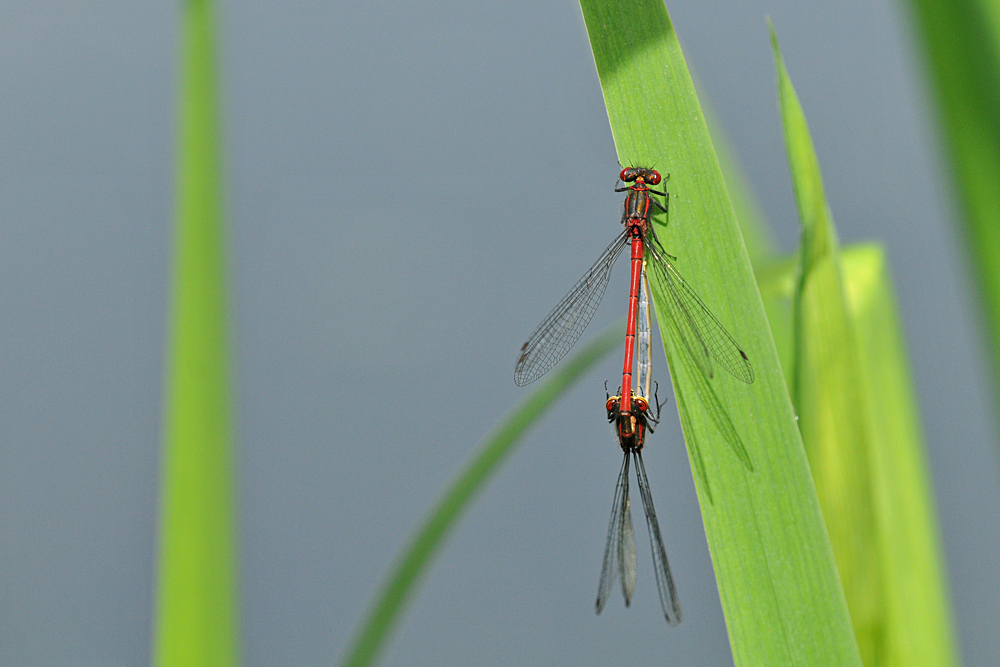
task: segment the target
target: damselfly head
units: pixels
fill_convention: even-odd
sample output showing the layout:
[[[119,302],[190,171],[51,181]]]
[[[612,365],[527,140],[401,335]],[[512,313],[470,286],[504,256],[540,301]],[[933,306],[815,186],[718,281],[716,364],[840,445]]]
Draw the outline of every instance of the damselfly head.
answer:
[[[644,182],[654,186],[660,183],[661,179],[660,173],[655,170],[644,168],[629,167],[622,169],[619,179],[624,182],[636,182],[634,181]]]

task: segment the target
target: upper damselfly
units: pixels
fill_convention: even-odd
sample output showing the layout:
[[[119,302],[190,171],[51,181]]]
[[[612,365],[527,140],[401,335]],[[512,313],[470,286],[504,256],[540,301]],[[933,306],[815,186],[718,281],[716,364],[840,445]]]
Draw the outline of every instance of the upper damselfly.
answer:
[[[655,169],[628,167],[620,171],[619,178],[625,185],[615,188],[616,192],[627,192],[621,223],[624,228],[593,265],[545,319],[522,347],[515,369],[515,383],[521,387],[529,384],[551,369],[575,344],[592,318],[604,294],[613,265],[626,247],[631,245],[631,273],[625,353],[623,368],[621,412],[631,413],[631,381],[636,320],[642,264],[646,265],[655,284],[662,292],[669,316],[674,320],[684,346],[696,364],[707,377],[713,377],[712,359],[738,379],[747,383],[754,382],[754,373],[748,357],[672,264],[677,259],[664,250],[650,221],[651,210],[655,207],[664,213],[668,212],[669,198],[667,192],[650,189],[661,182],[661,175]],[[653,195],[664,197],[662,205]]]

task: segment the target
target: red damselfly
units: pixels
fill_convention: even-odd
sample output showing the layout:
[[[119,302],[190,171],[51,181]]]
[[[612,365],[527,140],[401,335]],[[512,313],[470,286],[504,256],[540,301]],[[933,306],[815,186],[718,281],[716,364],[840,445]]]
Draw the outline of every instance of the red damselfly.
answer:
[[[635,472],[648,530],[657,585],[662,610],[668,624],[674,626],[680,623],[682,614],[654,507],[648,480],[641,452],[645,443],[646,432],[652,433],[659,420],[660,403],[654,398],[657,414],[653,414],[649,401],[643,396],[635,396],[632,413],[626,414],[621,410],[622,396],[608,396],[606,402],[608,421],[614,424],[624,456],[617,483],[608,532],[595,608],[599,615],[606,603],[616,578],[616,563],[626,607],[630,604],[637,577],[635,536],[631,515],[629,491],[629,477],[630,459],[634,462]],[[630,422],[626,428],[622,421]],[[627,430],[631,435],[622,436]]]
[[[524,345],[515,367],[515,383],[520,386],[529,384],[551,369],[575,344],[594,315],[606,288],[613,265],[626,247],[631,245],[631,278],[620,411],[625,415],[632,412],[631,385],[636,320],[643,263],[652,273],[654,283],[663,291],[664,301],[669,311],[666,316],[673,318],[687,352],[707,377],[713,377],[712,359],[742,382],[753,383],[753,369],[745,353],[671,263],[677,259],[666,252],[657,238],[650,220],[651,208],[656,207],[664,213],[668,212],[669,198],[666,192],[650,189],[660,183],[662,176],[654,169],[627,167],[620,172],[619,179],[626,185],[615,188],[616,192],[628,192],[621,221],[624,228],[593,265],[540,325]],[[650,194],[665,197],[663,205]]]
[[[633,409],[628,415],[621,411],[622,396],[605,396],[608,421],[614,425],[624,457],[617,483],[609,525],[595,609],[599,615],[607,601],[616,578],[616,564],[626,606],[630,605],[637,577],[636,548],[629,493],[629,460],[633,461],[649,535],[655,574],[662,609],[668,625],[677,625],[681,620],[681,610],[663,542],[641,453],[647,432],[652,433],[659,420],[661,404],[654,389],[655,415],[651,410],[648,397],[651,374],[650,339],[650,319],[645,272],[643,269],[640,285],[638,332],[639,377]]]

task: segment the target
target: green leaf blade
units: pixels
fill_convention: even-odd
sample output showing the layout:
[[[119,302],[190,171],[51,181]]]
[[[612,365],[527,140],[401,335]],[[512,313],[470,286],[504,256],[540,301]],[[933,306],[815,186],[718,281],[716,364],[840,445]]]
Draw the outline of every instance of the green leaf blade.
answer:
[[[884,612],[879,576],[879,562],[868,454],[871,446],[862,390],[860,361],[840,272],[839,250],[834,225],[824,194],[822,177],[804,113],[787,71],[772,27],[772,35],[778,80],[779,99],[791,175],[802,226],[799,279],[794,300],[793,322],[795,347],[793,398],[800,418],[799,424],[851,616],[862,659],[870,667],[881,663]]]
[[[483,443],[436,505],[401,555],[355,635],[342,663],[346,667],[365,667],[375,663],[405,607],[414,594],[422,576],[463,513],[519,443],[524,435],[552,406],[559,397],[608,353],[619,348],[624,338],[624,325],[618,324],[605,331],[592,342],[563,361],[540,387],[534,392],[500,424],[495,434]]]
[[[750,356],[758,378],[752,386],[741,385],[718,368],[710,384],[743,441],[754,469],[751,473],[723,437],[705,404],[705,387],[695,378],[700,371],[689,365],[664,320],[666,302],[659,298],[656,305],[692,467],[695,479],[736,665],[860,665],[860,660],[778,356],[744,244],[683,56],[664,6],[656,1],[621,3],[582,0],[582,6],[621,164],[652,167],[670,172],[670,225],[656,219],[657,233],[669,251],[679,256],[678,266],[720,320],[728,326]]]
[[[236,557],[233,494],[226,305],[225,235],[223,226],[214,22],[210,1],[185,2],[183,10],[177,227],[170,340],[168,355],[158,589],[153,662],[160,667],[227,667],[238,664],[238,621],[236,601]]]
[[[937,525],[916,406],[891,278],[883,248],[871,244],[844,250],[841,259],[845,289],[861,352],[868,421],[872,428],[870,462],[884,605],[884,650],[881,665],[905,667],[948,667],[958,664]]]
[[[994,396],[1000,398],[1000,292],[1000,195],[1000,31],[1000,5],[989,0],[910,0],[917,33],[925,52],[925,60],[938,109],[939,124],[951,163],[952,175],[963,216],[962,223],[968,252],[971,256],[994,365]]]
[[[954,665],[955,657],[931,498],[924,468],[918,423],[892,290],[880,247],[866,247],[841,254],[806,119],[783,61],[772,29],[781,109],[793,183],[803,228],[798,282],[793,299],[795,401],[801,430],[861,653],[866,667]]]

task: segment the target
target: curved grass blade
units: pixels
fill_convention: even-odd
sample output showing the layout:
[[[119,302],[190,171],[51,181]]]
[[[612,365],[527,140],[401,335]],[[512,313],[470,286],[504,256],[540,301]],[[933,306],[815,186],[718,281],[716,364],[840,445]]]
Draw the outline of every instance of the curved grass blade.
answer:
[[[704,301],[742,344],[753,364],[756,383],[748,386],[722,374],[709,381],[694,364],[676,363],[685,356],[667,330],[663,337],[702,511],[736,665],[861,665],[850,621],[777,353],[732,205],[682,53],[665,7],[658,0],[639,0],[625,4],[610,0],[581,0],[583,11],[620,161],[624,165],[648,166],[670,173],[670,225],[655,219],[657,236]],[[753,462],[752,472],[719,436],[712,414],[699,397],[698,374],[710,385]],[[664,285],[653,287],[662,334],[664,329]],[[711,478],[713,502],[708,502],[706,480]]]
[[[869,666],[879,665],[883,597],[879,589],[878,554],[875,542],[875,523],[868,457],[871,443],[864,408],[858,348],[844,294],[839,259],[839,247],[831,215],[825,197],[822,178],[804,114],[787,73],[772,29],[779,95],[791,176],[802,224],[799,278],[793,303],[793,321],[795,349],[793,395],[801,431],[850,612],[862,659]]]
[[[519,442],[523,436],[563,393],[570,386],[607,354],[620,346],[624,336],[624,325],[620,323],[608,329],[590,344],[570,357],[548,380],[507,417],[493,436],[482,444],[478,451],[441,499],[400,557],[357,633],[342,664],[351,667],[367,666],[375,662],[400,614],[414,592],[420,578],[462,513]]]
[[[803,225],[799,278],[794,297],[795,359],[795,400],[802,432],[864,664],[873,667],[884,665],[926,666],[955,664],[929,488],[926,481],[916,419],[892,292],[880,248],[870,247],[842,255],[824,192],[822,178],[804,114],[788,75],[772,28],[780,100],[792,177]]]

